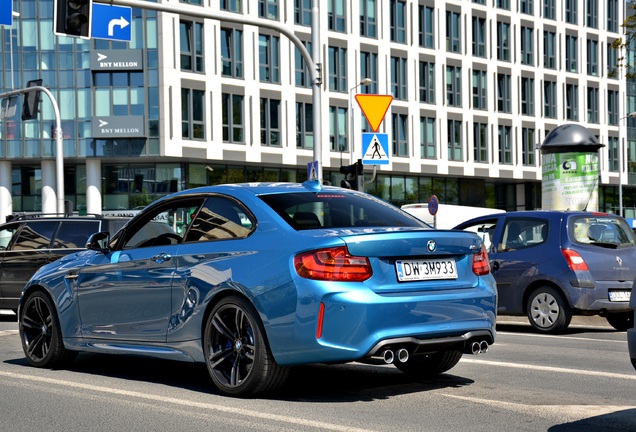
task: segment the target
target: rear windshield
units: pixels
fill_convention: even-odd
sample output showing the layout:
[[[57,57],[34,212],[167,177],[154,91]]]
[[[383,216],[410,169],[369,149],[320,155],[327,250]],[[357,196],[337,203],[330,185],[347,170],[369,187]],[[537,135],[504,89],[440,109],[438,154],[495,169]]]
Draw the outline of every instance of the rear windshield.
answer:
[[[392,205],[369,196],[349,194],[343,194],[336,192],[299,192],[301,193],[276,194],[261,196],[261,199],[293,227],[298,230],[326,228],[376,227],[430,227],[423,222]]]
[[[612,216],[575,216],[570,219],[569,227],[571,239],[577,243],[595,245],[602,247],[615,248],[627,247],[636,245],[633,232],[624,219]]]

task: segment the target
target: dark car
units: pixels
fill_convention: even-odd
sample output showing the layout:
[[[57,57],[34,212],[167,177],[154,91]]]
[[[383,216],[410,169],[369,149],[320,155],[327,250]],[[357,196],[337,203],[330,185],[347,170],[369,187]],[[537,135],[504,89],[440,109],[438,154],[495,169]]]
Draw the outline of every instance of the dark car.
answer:
[[[479,233],[487,244],[493,274],[497,282],[498,294],[498,313],[502,315],[527,315],[531,325],[540,332],[557,333],[568,327],[573,314],[605,316],[610,325],[619,330],[625,330],[633,325],[633,315],[629,306],[633,282],[636,275],[636,240],[630,228],[623,218],[612,214],[585,212],[537,210],[501,213],[474,218],[459,225],[455,228]]]
[[[632,364],[635,370],[636,368],[636,327],[633,326],[627,330],[628,347]],[[633,310],[633,314],[632,319],[636,318],[636,297],[632,296],[630,301],[630,305]]]
[[[19,215],[11,217],[10,222],[0,225],[0,309],[8,309],[17,310],[20,293],[29,279],[40,267],[61,257],[85,248],[89,236],[96,232],[107,230],[115,232],[127,222],[129,218],[101,216],[64,216],[42,215]]]
[[[27,360],[36,367],[59,367],[80,351],[147,356],[206,364],[213,383],[221,392],[232,395],[252,395],[273,390],[284,382],[290,366],[313,363],[339,363],[355,361],[390,363],[417,379],[434,376],[453,368],[464,354],[485,352],[495,338],[496,288],[480,236],[461,231],[437,231],[398,208],[361,192],[313,183],[260,183],[203,187],[172,194],[146,207],[104,246],[96,241],[109,238],[107,232],[92,236],[89,250],[64,257],[40,269],[25,287],[18,312],[21,339]]]

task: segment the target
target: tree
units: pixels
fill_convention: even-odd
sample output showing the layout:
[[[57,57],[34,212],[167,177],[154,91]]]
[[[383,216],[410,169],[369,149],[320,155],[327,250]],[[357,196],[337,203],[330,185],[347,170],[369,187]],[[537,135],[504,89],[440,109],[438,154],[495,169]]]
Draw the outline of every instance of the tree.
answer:
[[[623,69],[626,79],[636,79],[636,64],[635,60],[636,48],[636,4],[632,3],[626,3],[626,18],[621,26],[625,36],[617,39],[611,44],[611,48],[616,50],[619,54],[617,57],[617,63],[613,69],[609,71],[609,77],[616,77],[621,69]]]

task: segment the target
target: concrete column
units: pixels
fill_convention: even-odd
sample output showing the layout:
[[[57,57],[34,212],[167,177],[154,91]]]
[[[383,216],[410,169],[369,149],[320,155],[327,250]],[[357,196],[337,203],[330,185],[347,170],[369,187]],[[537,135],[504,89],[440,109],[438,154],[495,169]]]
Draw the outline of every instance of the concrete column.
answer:
[[[12,165],[10,161],[0,161],[0,223],[6,222],[6,217],[13,213],[11,192],[12,190],[12,176],[11,178]]]
[[[54,160],[44,160],[41,162],[42,180],[42,213],[47,214],[54,214],[58,212],[57,205],[57,196],[55,187],[56,183],[56,165]]]
[[[98,159],[86,159],[86,184],[87,188],[86,192],[87,208],[87,213],[92,214],[102,214],[102,205],[101,180],[102,176],[101,171],[101,161]]]

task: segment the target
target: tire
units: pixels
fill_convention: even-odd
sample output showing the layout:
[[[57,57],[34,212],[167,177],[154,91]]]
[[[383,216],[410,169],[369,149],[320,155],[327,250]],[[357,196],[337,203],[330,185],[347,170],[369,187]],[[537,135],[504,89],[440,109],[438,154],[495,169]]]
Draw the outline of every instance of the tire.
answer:
[[[24,353],[29,363],[34,366],[44,368],[54,368],[66,365],[76,357],[77,352],[67,350],[64,346],[58,320],[53,303],[45,292],[35,291],[28,296],[20,310],[19,325],[19,331]]]
[[[560,292],[550,287],[541,287],[534,291],[529,298],[527,304],[527,315],[530,323],[534,329],[542,333],[555,334],[563,332],[570,324],[572,317],[571,309],[564,299]]]
[[[617,313],[607,314],[606,318],[609,324],[617,330],[621,331],[625,331],[629,329],[634,327],[634,312],[623,312],[621,313]]]
[[[462,356],[462,352],[457,350],[448,350],[425,355],[412,356],[404,363],[397,361],[394,364],[396,368],[403,372],[418,378],[426,378],[436,376],[449,370],[455,366],[460,360]]]
[[[263,328],[259,318],[253,306],[243,298],[231,296],[223,299],[213,308],[208,318],[205,328],[203,345],[207,368],[213,382],[222,393],[232,396],[251,396],[272,391],[283,384],[289,372],[287,368],[281,367],[274,360],[265,337]]]

